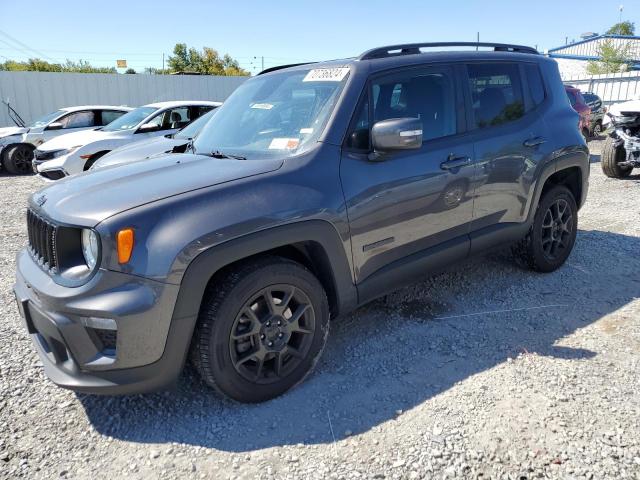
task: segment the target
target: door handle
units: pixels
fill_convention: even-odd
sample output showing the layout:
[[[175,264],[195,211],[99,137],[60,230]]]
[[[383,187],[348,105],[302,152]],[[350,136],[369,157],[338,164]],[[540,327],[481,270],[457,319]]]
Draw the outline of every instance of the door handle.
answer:
[[[470,164],[472,159],[468,156],[458,156],[451,154],[446,161],[440,164],[440,168],[444,170],[451,170],[459,168]]]
[[[524,141],[523,144],[526,147],[534,147],[542,144],[546,142],[546,139],[542,137],[533,137],[535,138],[531,138]]]

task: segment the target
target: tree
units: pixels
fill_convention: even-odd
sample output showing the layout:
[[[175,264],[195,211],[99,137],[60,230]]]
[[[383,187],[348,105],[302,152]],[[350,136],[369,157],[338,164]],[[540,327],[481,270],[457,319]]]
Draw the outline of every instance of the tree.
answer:
[[[0,64],[0,70],[9,71],[30,71],[53,72],[93,73],[117,73],[115,67],[95,67],[85,60],[80,60],[76,62],[67,59],[64,64],[56,63],[51,63],[41,59],[33,58],[25,62],[21,62],[12,60],[8,60]]]
[[[168,64],[170,72],[174,73],[181,72],[192,72],[210,75],[233,76],[247,76],[250,74],[240,67],[238,62],[227,54],[221,57],[217,51],[209,47],[203,47],[202,52],[192,47],[188,49],[186,43],[177,43],[173,50],[173,55],[168,58]]]
[[[628,21],[617,23],[607,30],[606,34],[613,35],[633,36],[635,33],[635,23]]]
[[[632,60],[630,44],[621,44],[617,47],[610,39],[601,42],[597,48],[597,54],[600,60],[596,61],[590,61],[587,66],[587,73],[593,75],[615,73],[626,71],[632,62]]]
[[[125,72],[125,74],[135,74],[137,73],[135,69],[131,68],[128,68]]]

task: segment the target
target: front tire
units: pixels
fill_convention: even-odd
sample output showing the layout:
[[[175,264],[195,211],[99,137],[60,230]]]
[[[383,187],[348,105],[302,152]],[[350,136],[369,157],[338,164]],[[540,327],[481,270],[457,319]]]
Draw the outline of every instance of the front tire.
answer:
[[[577,205],[572,193],[566,186],[558,185],[545,192],[539,203],[532,226],[525,238],[514,247],[514,252],[517,258],[527,267],[534,271],[543,272],[551,272],[562,266],[570,254],[575,243],[577,231]]]
[[[326,343],[329,329],[329,307],[323,287],[313,274],[302,265],[280,257],[267,257],[256,261],[242,264],[215,281],[205,294],[191,348],[191,359],[204,382],[223,395],[237,401],[251,403],[266,401],[282,394],[304,380],[316,364]]]
[[[33,148],[28,145],[22,144],[18,144],[8,148],[4,154],[3,165],[8,172],[12,174],[23,174],[32,173],[32,168]]]
[[[612,137],[608,137],[606,140],[602,150],[601,159],[601,165],[603,172],[607,177],[620,179],[628,177],[631,173],[633,169],[632,167],[621,167],[618,163],[626,161],[626,152],[623,146],[616,147]]]

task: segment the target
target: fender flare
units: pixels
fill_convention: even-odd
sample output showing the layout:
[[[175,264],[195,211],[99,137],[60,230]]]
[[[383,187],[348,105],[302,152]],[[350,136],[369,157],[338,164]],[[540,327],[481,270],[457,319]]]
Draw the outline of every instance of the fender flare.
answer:
[[[190,262],[182,278],[180,289],[174,310],[173,318],[197,317],[202,299],[207,285],[214,274],[223,268],[237,261],[278,248],[302,242],[313,242],[320,245],[326,254],[340,312],[345,312],[354,308],[357,303],[357,291],[352,279],[352,272],[342,240],[332,223],[322,220],[308,220],[270,228],[253,233],[210,247],[199,254]]]
[[[548,179],[553,175],[563,170],[575,167],[579,168],[580,174],[580,180],[582,187],[582,198],[575,200],[579,207],[583,204],[587,193],[587,180],[589,175],[590,161],[589,154],[580,149],[573,151],[560,154],[550,162],[543,166],[537,181],[526,221],[527,225],[531,225],[534,217],[545,185]],[[582,157],[586,155],[586,162]]]

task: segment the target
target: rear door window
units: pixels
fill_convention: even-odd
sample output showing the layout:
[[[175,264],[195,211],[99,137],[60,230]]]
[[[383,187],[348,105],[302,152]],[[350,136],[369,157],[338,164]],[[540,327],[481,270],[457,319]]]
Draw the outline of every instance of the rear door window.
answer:
[[[469,86],[471,93],[472,106],[475,128],[487,128],[512,122],[521,118],[525,112],[525,107],[519,65],[514,63],[484,63],[468,65]]]

